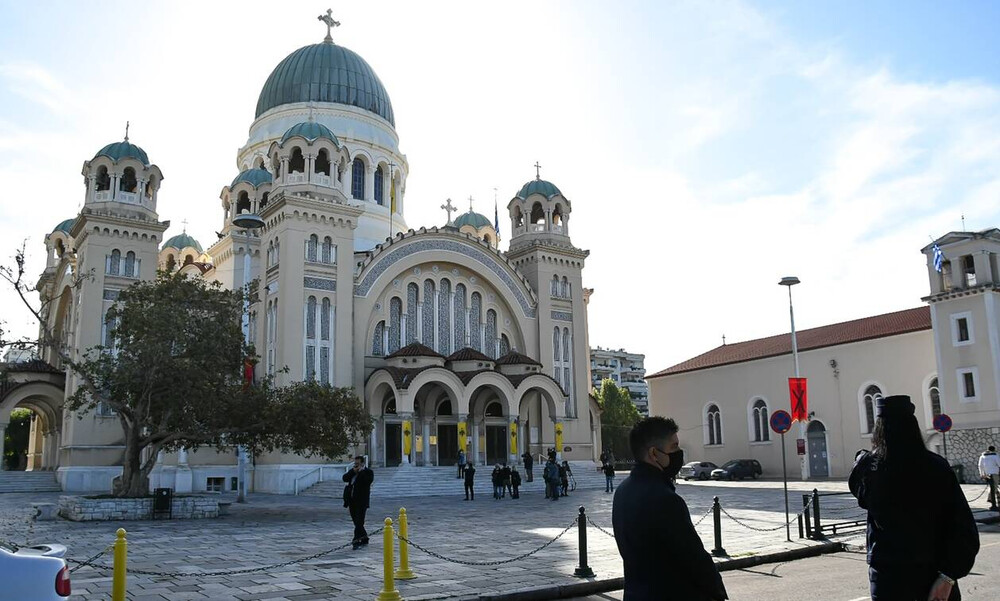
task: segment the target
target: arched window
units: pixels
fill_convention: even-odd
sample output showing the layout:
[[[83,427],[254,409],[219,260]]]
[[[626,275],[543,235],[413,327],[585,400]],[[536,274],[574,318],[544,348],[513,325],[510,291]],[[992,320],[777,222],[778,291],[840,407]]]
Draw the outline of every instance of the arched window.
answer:
[[[239,193],[237,202],[236,211],[236,215],[240,215],[244,213],[249,213],[251,209],[251,205],[249,197],[247,191],[243,191]]]
[[[571,336],[568,328],[563,328],[562,340],[563,348],[563,386],[567,396],[571,394],[572,383],[571,368],[571,360],[572,356],[571,349]]]
[[[114,275],[120,275],[120,268],[121,254],[118,249],[114,249],[111,254],[108,267],[107,273]]]
[[[754,400],[751,409],[750,417],[751,423],[751,434],[753,442],[764,442],[769,441],[769,429],[768,420],[769,418],[767,404],[763,399],[759,399]]]
[[[131,167],[126,167],[120,179],[119,190],[126,192],[135,192],[137,187],[137,182],[135,170]]]
[[[562,226],[562,212],[561,205],[557,204],[553,212],[553,226]]]
[[[384,174],[381,164],[375,170],[373,186],[374,195],[374,199],[377,204],[382,205],[384,201],[384,189],[385,185],[384,178]]]
[[[394,398],[388,400],[385,404],[383,413],[388,414],[397,414],[396,402]]]
[[[497,327],[497,312],[490,308],[487,312],[485,335],[485,348],[484,353],[490,357],[496,359],[498,350]]]
[[[564,276],[561,283],[561,296],[564,298],[571,298],[570,285],[568,281],[568,278]]]
[[[332,239],[328,236],[324,238],[322,245],[322,262],[329,264],[333,262],[333,248]]]
[[[419,286],[415,283],[410,283],[407,285],[406,326],[405,339],[407,345],[417,341],[417,336],[418,326],[417,319],[419,296]]]
[[[330,176],[331,166],[327,149],[321,149],[318,154],[316,159],[314,162],[314,167],[315,173]]]
[[[111,179],[107,167],[101,166],[98,170],[96,180],[96,191],[106,191],[110,189],[111,185]]]
[[[372,341],[372,356],[382,356],[384,352],[383,340],[385,328],[385,321],[380,321],[375,325]]]
[[[311,296],[307,299],[305,321],[306,325],[305,360],[304,378],[307,380],[312,380],[316,378],[316,332],[317,328],[316,319],[317,300],[315,296]]]
[[[266,263],[268,267],[274,266],[274,245],[273,240],[269,242],[268,247],[266,253]]]
[[[706,410],[706,445],[723,445],[721,413],[717,405],[711,403]]]
[[[269,192],[263,192],[260,203],[260,209],[263,209],[268,204],[269,196]]]
[[[441,416],[449,416],[453,415],[452,404],[450,400],[444,400],[439,404],[437,408],[436,415]]]
[[[434,311],[435,291],[435,284],[433,280],[427,279],[424,283],[424,295],[422,311],[422,343],[430,348],[434,348],[434,325],[435,315]]]
[[[363,160],[359,158],[355,158],[352,164],[352,198],[362,200],[365,198],[365,164]]]
[[[557,275],[553,275],[550,288],[551,288],[550,296],[554,297],[558,297],[560,292],[560,284],[559,279]]]
[[[873,432],[875,420],[875,407],[877,400],[883,396],[881,389],[875,385],[869,385],[865,390],[861,400],[862,402],[862,414],[863,418],[862,425],[862,434],[870,434]]]
[[[482,302],[482,298],[479,292],[473,292],[471,296],[470,305],[470,346],[474,349],[482,352],[482,343],[481,330],[482,316],[481,312]]]
[[[484,412],[484,417],[503,417],[503,411],[501,403],[494,401],[488,404]]]
[[[132,251],[130,251],[126,254],[124,270],[124,275],[127,277],[136,277],[136,254]]]
[[[152,199],[153,195],[153,191],[155,190],[155,177],[151,176],[145,187],[144,192],[145,197]]]
[[[318,236],[314,234],[308,238],[306,245],[306,260],[310,262],[317,262],[318,240]]]
[[[289,173],[305,173],[305,162],[303,154],[299,147],[293,148],[289,162]]]
[[[509,339],[506,334],[502,334],[500,342],[500,356],[503,356],[509,353],[511,349]]]
[[[941,400],[938,381],[938,377],[934,377],[929,384],[928,389],[928,393],[931,407],[932,419],[942,414]]]
[[[189,254],[185,256],[184,264],[185,266],[190,264],[194,262],[194,257]]]
[[[561,331],[559,327],[554,327],[553,334],[553,359],[554,369],[553,376],[556,381],[561,384],[561,351],[562,347],[561,340]]]
[[[390,313],[389,332],[388,351],[390,354],[400,349],[401,332],[400,328],[402,312],[402,300],[398,297],[393,297],[390,301]]]
[[[454,344],[456,350],[464,347],[468,345],[466,329],[466,320],[467,316],[466,309],[466,286],[460,283],[456,285],[453,302],[454,320]]]
[[[172,255],[168,255],[166,263],[166,269],[168,272],[172,272],[176,265],[174,256]]]
[[[536,202],[532,207],[530,220],[532,224],[540,225],[544,225],[545,221],[545,213],[541,203]]]
[[[319,355],[320,371],[320,382],[324,384],[331,384],[331,315],[332,311],[330,299],[324,297],[321,304],[320,319],[320,350]]]
[[[519,206],[515,206],[514,213],[514,224],[515,228],[520,228],[524,226],[524,216]]]
[[[438,311],[438,318],[437,322],[438,330],[438,346],[437,351],[446,356],[451,354],[451,321],[450,317],[451,313],[451,284],[449,279],[442,279],[439,288]]]

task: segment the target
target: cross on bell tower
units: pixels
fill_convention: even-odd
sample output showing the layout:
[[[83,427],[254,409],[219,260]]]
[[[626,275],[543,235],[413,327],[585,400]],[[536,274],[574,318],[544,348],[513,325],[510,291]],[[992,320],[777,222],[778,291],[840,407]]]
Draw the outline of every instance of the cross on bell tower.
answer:
[[[453,212],[457,212],[458,209],[453,206],[450,198],[447,199],[445,204],[441,205],[441,209],[445,210],[448,216],[446,225],[451,226],[453,222],[452,223],[451,214]]]
[[[340,26],[340,23],[332,18],[332,9],[328,9],[325,15],[321,15],[316,18],[327,25],[327,34],[323,41],[326,43],[333,43],[331,32],[332,28],[335,27]]]

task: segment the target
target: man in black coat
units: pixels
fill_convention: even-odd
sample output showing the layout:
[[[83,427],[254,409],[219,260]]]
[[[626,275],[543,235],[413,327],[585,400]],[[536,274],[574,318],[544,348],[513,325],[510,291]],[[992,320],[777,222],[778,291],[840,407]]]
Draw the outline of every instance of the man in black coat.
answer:
[[[530,453],[526,451],[522,456],[527,482],[533,482],[533,457]]]
[[[683,451],[679,450],[678,426],[671,418],[651,417],[639,421],[630,433],[630,444],[636,463],[629,476],[620,484],[614,497],[612,519],[615,537],[624,566],[624,601],[721,601],[729,599],[722,579],[693,525],[686,504],[668,483],[670,475],[677,473],[683,464]]]
[[[348,483],[344,492],[344,499],[345,507],[348,507],[355,528],[352,546],[355,550],[369,543],[369,538],[365,526],[365,518],[370,500],[370,492],[374,477],[372,470],[365,466],[365,460],[363,456],[356,456],[354,460],[354,466],[344,474],[343,481]]]
[[[476,469],[473,463],[469,462],[467,465],[464,474],[464,478],[465,500],[474,500],[474,480]]]

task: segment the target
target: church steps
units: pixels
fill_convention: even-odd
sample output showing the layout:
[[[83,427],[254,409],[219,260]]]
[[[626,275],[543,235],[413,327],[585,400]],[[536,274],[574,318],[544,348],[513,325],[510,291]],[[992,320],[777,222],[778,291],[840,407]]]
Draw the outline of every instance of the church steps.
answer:
[[[0,476],[0,494],[7,493],[61,492],[61,488],[57,480],[54,472],[44,471],[1,471]]]

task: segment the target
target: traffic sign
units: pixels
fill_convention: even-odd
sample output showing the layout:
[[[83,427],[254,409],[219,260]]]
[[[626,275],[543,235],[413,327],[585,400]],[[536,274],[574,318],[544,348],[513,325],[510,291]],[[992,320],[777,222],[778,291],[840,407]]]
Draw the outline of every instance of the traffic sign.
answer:
[[[781,410],[777,410],[770,416],[770,425],[773,431],[779,434],[783,434],[789,430],[791,426],[791,416],[787,411]]]
[[[940,432],[944,433],[949,431],[952,427],[953,423],[951,418],[946,414],[940,414],[933,418],[933,425],[934,429]]]

